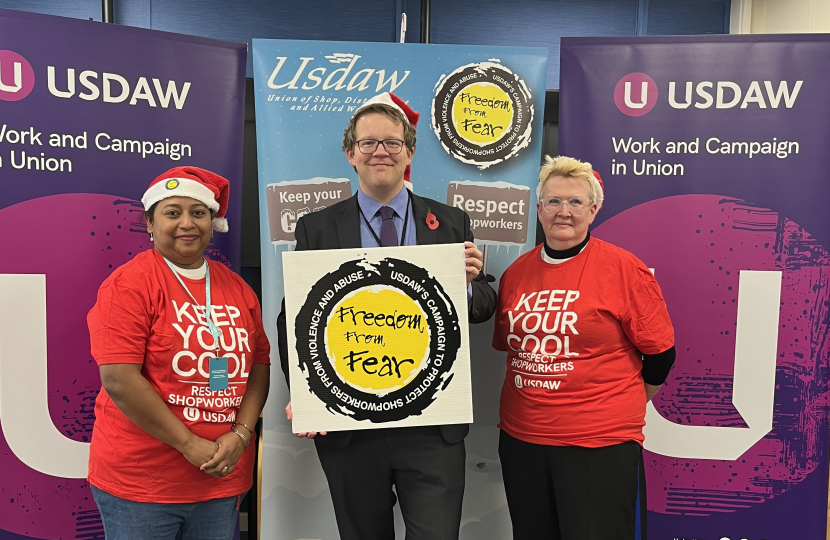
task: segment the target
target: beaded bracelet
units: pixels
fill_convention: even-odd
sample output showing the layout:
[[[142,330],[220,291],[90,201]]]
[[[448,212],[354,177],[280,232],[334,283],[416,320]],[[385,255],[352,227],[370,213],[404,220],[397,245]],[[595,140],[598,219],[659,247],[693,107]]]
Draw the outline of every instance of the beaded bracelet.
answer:
[[[232,427],[231,431],[238,435],[243,441],[244,447],[246,450],[249,445],[249,439],[244,435],[243,434]]]

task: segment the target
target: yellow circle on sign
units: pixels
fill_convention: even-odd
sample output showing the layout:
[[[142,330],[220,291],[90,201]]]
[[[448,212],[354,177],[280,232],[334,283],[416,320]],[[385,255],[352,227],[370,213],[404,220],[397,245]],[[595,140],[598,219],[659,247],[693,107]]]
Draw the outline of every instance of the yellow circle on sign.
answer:
[[[467,86],[457,93],[453,101],[452,110],[453,124],[458,134],[468,142],[481,146],[486,146],[497,142],[509,132],[512,126],[514,103],[508,93],[494,83],[482,82]]]
[[[354,291],[342,299],[333,309],[326,325],[326,343],[329,359],[342,381],[363,392],[385,395],[404,386],[414,378],[428,360],[429,355],[430,333],[426,315],[420,305],[407,295],[396,289],[380,284]]]

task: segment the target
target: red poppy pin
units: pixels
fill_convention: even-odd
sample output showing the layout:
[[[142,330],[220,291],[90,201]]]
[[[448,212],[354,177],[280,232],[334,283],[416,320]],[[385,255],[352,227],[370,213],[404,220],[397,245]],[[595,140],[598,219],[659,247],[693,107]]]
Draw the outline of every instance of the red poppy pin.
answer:
[[[428,213],[426,217],[426,224],[431,230],[435,230],[440,225],[435,215],[431,211],[428,207]]]

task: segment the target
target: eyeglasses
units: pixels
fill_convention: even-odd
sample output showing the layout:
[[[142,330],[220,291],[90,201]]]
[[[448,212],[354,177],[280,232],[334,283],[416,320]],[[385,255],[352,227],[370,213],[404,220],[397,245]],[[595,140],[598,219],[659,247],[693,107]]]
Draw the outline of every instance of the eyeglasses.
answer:
[[[552,197],[541,201],[542,209],[547,213],[555,213],[559,211],[563,204],[567,205],[570,213],[577,215],[583,212],[589,205],[586,201],[578,197],[574,197],[564,200],[557,197]]]
[[[382,144],[386,152],[390,154],[400,154],[404,146],[404,141],[396,139],[377,140],[371,139],[364,139],[356,142],[356,144],[360,152],[364,154],[373,154],[377,149],[380,143]]]

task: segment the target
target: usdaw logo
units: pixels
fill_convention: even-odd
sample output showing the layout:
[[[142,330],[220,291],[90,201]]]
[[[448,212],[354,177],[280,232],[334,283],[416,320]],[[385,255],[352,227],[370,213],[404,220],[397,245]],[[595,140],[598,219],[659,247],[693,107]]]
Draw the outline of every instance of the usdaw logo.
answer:
[[[650,112],[657,102],[658,94],[658,89],[654,80],[646,74],[638,72],[634,72],[626,75],[619,80],[614,91],[614,100],[617,107],[623,114],[633,117],[637,117],[642,116]]]
[[[20,55],[10,50],[0,50],[0,100],[5,101],[18,101],[28,96],[34,87],[35,78],[33,69],[27,60]]]

